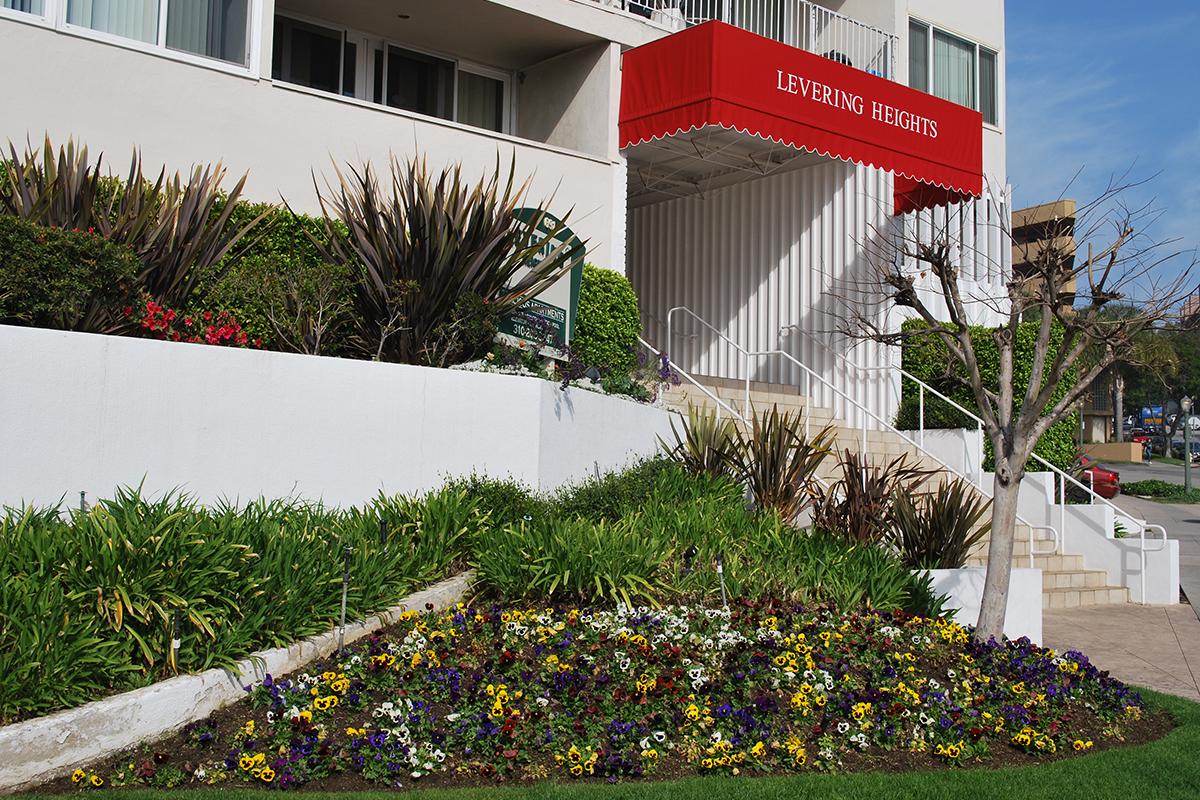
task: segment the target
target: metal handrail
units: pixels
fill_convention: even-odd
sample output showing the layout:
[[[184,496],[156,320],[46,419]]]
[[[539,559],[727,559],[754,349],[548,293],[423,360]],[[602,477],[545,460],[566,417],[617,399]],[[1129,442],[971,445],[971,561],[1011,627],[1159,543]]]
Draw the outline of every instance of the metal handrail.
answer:
[[[811,397],[811,379],[815,378],[828,389],[856,408],[864,418],[862,425],[862,449],[865,455],[867,448],[867,430],[865,418],[869,417],[881,425],[883,429],[897,434],[924,455],[941,464],[944,469],[962,479],[967,480],[986,496],[992,497],[980,480],[969,478],[939,456],[927,450],[920,444],[834,385],[790,354],[781,350],[749,351],[685,306],[676,306],[667,311],[667,333],[669,346],[673,330],[673,314],[678,311],[684,312],[706,327],[733,349],[749,358],[768,356],[779,356],[789,361],[801,370],[806,378],[806,396]],[[1034,555],[1051,555],[1058,551],[1061,545],[1062,535],[1054,526],[1032,524],[1018,513],[1015,519],[1031,529],[1030,550],[1030,562],[1032,567]],[[1052,549],[1035,553],[1032,531],[1047,530],[1052,532],[1054,545]],[[748,407],[750,392],[749,363],[747,363],[746,378],[746,399]],[[806,433],[808,416],[806,415]]]
[[[716,412],[719,421],[722,409],[740,421],[744,424],[749,424],[745,417],[724,402],[717,396],[671,360],[668,354],[665,358],[667,362],[675,372],[697,388],[717,405]],[[663,353],[657,350],[639,335],[638,340],[640,344],[660,359],[664,357]]]
[[[1140,535],[1140,554],[1141,604],[1146,605],[1146,588],[1147,552],[1159,552],[1167,548],[1167,535],[1165,527],[1157,524],[1145,523]],[[1147,550],[1145,532],[1151,528],[1155,528],[1161,531],[1160,546],[1152,550]]]
[[[982,419],[976,414],[900,367],[867,367],[855,365],[843,355],[833,350],[818,338],[798,328],[789,329],[804,336],[835,357],[856,369],[867,372],[892,371],[916,383],[919,390],[919,434],[923,445],[924,437],[924,396],[927,391],[976,422],[977,428],[982,435],[984,424]],[[1086,486],[1081,482],[1035,453],[1031,453],[1031,458],[1060,477],[1059,487],[1060,523],[1065,530],[1065,516],[1066,512],[1065,489],[1068,481],[1088,493],[1089,503],[1094,505],[1097,501],[1112,508],[1115,514],[1127,519],[1141,530],[1147,522],[1132,515],[1096,493],[1093,486]]]

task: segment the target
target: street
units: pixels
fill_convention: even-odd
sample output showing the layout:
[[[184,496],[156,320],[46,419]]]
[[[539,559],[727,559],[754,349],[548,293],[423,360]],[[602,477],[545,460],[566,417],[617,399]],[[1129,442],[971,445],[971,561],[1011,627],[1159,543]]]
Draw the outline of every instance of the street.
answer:
[[[1112,501],[1124,511],[1165,528],[1169,537],[1180,541],[1180,573],[1183,592],[1193,604],[1193,609],[1200,618],[1200,552],[1200,504],[1163,503],[1120,494]],[[1184,481],[1184,470],[1182,465],[1152,463],[1148,464],[1110,464],[1105,467],[1119,472],[1122,484],[1153,479],[1162,480],[1182,485]],[[1200,465],[1196,465],[1194,475],[1195,485],[1200,486]]]

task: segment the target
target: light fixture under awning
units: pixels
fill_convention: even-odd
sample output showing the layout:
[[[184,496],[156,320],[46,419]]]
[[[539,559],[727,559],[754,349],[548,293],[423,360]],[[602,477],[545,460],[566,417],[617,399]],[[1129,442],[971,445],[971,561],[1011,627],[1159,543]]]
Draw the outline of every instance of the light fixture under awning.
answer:
[[[698,185],[702,173],[688,164],[701,161],[705,183],[737,181],[739,174],[766,174],[807,153],[871,166],[894,173],[896,214],[982,195],[983,126],[981,113],[823,57],[714,20],[631,50],[624,54],[619,132],[622,149],[641,157],[630,159],[630,179],[670,194],[672,186]],[[641,165],[653,162],[655,169],[639,176]]]

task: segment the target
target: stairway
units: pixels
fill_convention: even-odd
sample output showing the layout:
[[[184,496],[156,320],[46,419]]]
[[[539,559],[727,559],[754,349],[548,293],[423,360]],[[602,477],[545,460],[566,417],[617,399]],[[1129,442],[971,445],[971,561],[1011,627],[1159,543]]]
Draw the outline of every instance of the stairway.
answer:
[[[1042,570],[1043,585],[1042,606],[1047,610],[1130,603],[1128,588],[1109,586],[1105,571],[1085,569],[1081,555],[1057,554],[1034,555],[1032,566]],[[778,406],[781,411],[801,412],[808,415],[813,435],[827,424],[836,426],[836,453],[848,449],[856,453],[862,449],[862,431],[839,426],[830,410],[819,407],[809,407],[806,399],[795,386],[757,382],[750,382],[750,403],[757,410]],[[900,435],[892,431],[874,430],[867,433],[867,447],[870,454],[886,461],[907,453],[913,463],[946,475],[940,462],[922,453]],[[744,381],[703,376],[691,376],[728,406],[742,414],[746,398],[746,385]],[[715,404],[703,391],[687,383],[667,391],[662,402],[666,408],[686,413],[689,404],[701,407],[711,407]],[[1018,524],[1014,544],[1014,567],[1028,567],[1033,531],[1026,525]],[[986,567],[988,540],[986,536],[968,555],[965,567]],[[833,458],[827,460],[819,474],[826,481],[835,480],[840,471]],[[1039,536],[1035,547],[1038,552],[1048,549],[1049,540]]]

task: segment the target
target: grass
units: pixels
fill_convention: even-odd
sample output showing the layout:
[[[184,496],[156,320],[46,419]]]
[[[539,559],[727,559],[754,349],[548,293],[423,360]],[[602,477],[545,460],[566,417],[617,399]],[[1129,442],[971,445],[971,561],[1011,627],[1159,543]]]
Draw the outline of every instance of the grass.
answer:
[[[1200,749],[1200,704],[1142,689],[1149,704],[1169,710],[1180,725],[1164,739],[1142,746],[1108,750],[1033,767],[997,769],[948,769],[939,771],[890,774],[809,775],[775,778],[695,778],[676,781],[630,783],[611,786],[600,784],[541,784],[525,786],[420,791],[420,800],[513,800],[520,798],[555,800],[626,800],[632,798],[671,800],[792,800],[797,797],[835,800],[868,797],[907,798],[914,800],[957,800],[962,797],[1031,800],[1086,797],[1090,800],[1115,800],[1196,797],[1200,792],[1200,764],[1195,755]],[[261,790],[198,789],[187,791],[189,800],[267,800],[279,793]],[[87,792],[98,800],[162,800],[167,793],[155,789]],[[306,800],[390,800],[395,791],[335,793],[302,792]]]

